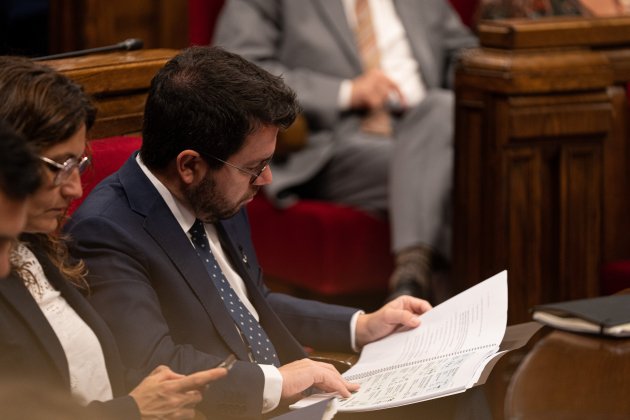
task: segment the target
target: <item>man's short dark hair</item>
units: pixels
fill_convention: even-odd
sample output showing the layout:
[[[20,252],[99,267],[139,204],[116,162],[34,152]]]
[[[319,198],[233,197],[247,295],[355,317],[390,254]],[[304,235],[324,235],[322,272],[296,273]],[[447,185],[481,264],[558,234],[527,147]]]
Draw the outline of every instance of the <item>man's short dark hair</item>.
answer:
[[[241,57],[217,47],[191,47],[183,51],[171,60],[157,73],[152,82],[145,108],[141,155],[144,162],[151,169],[163,169],[182,151],[188,149],[195,150],[203,155],[210,155],[226,160],[241,148],[247,136],[263,125],[271,125],[286,128],[293,122],[299,111],[296,95],[282,80]],[[223,164],[209,159],[208,164],[216,168]]]
[[[23,200],[35,191],[41,185],[41,177],[40,170],[41,166],[37,157],[30,148],[26,140],[16,132],[4,121],[0,119],[0,189],[4,195],[11,199],[18,200]]]

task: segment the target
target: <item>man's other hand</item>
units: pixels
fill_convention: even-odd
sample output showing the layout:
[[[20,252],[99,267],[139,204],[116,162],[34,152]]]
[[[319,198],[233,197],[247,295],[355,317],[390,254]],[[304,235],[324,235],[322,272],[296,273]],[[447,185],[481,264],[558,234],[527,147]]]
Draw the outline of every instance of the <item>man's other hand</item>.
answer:
[[[377,311],[372,313],[359,315],[356,327],[356,344],[360,347],[389,335],[393,332],[417,327],[421,324],[418,316],[431,309],[432,307],[428,301],[410,296],[401,296],[396,299],[386,304]]]

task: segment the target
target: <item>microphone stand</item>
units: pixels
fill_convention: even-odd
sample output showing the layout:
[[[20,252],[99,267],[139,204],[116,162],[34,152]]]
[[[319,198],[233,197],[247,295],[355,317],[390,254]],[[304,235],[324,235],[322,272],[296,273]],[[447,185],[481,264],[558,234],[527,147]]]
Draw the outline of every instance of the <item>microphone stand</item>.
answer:
[[[130,38],[116,44],[100,47],[68,52],[51,55],[32,58],[33,61],[40,61],[74,57],[97,53],[116,51],[128,51],[140,49],[143,47],[143,40],[135,38]]]

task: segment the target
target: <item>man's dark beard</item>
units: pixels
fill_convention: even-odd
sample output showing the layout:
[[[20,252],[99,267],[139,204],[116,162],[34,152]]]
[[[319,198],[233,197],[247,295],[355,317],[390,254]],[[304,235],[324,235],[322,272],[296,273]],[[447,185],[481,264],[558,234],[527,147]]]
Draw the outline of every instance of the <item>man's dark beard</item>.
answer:
[[[241,207],[240,203],[235,206],[230,204],[216,192],[216,184],[214,180],[209,177],[205,177],[197,186],[188,188],[184,192],[186,198],[193,210],[196,216],[205,223],[214,223],[220,220],[227,219],[233,216],[239,211]]]

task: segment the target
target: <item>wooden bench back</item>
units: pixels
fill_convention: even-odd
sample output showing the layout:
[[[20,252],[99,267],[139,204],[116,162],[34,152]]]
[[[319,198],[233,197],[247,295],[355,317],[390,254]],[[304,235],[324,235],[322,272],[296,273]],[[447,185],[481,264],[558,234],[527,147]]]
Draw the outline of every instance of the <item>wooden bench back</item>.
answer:
[[[105,54],[97,54],[88,56],[46,61],[42,62],[52,67],[81,84],[87,93],[93,97],[98,110],[96,122],[89,136],[94,139],[113,136],[140,133],[142,126],[142,116],[147,93],[152,79],[156,72],[171,58],[179,51],[168,49],[150,49],[126,52],[116,52]]]

